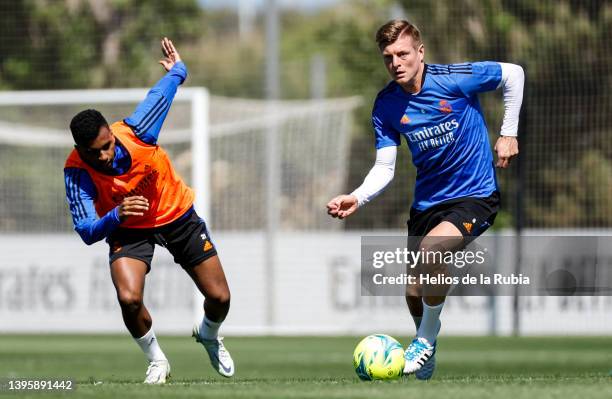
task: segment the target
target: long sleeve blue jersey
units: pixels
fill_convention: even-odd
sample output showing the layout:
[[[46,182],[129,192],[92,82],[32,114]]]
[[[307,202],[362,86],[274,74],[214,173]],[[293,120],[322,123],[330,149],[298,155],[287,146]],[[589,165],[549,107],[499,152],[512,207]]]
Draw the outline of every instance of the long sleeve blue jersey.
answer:
[[[86,244],[90,245],[107,237],[120,223],[117,207],[98,218],[94,204],[97,194],[94,183],[86,170],[78,168],[66,168],[64,172],[66,195],[72,217],[74,228]],[[184,63],[180,62],[175,64],[171,70],[166,73],[148,93],[146,97],[136,108],[132,115],[123,121],[131,127],[137,137],[145,143],[153,145],[157,143],[158,137],[179,85],[183,83],[187,76],[187,69]],[[115,156],[113,162],[114,174],[122,174],[129,170],[132,162],[126,149],[117,141]]]

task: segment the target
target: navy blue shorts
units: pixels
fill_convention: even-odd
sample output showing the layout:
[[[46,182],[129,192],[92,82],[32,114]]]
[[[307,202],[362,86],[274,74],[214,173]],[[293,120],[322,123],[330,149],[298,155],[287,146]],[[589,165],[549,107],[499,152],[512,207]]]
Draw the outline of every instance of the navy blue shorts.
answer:
[[[451,223],[459,229],[464,237],[477,237],[490,227],[494,221],[500,206],[500,196],[498,191],[485,198],[475,198],[469,197],[456,199],[443,202],[421,212],[411,207],[410,216],[408,223],[408,228],[409,236],[417,236],[421,237],[425,236],[435,227],[443,221],[447,221]]]

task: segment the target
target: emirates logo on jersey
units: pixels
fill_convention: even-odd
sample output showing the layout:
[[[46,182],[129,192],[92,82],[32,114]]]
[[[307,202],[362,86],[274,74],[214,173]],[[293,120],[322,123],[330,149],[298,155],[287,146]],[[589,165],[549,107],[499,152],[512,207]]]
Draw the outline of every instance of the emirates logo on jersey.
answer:
[[[410,122],[410,118],[405,114],[404,114],[400,121],[400,124],[405,125],[409,124]]]
[[[439,110],[444,113],[448,114],[452,112],[452,107],[450,103],[446,100],[440,100],[439,103]]]

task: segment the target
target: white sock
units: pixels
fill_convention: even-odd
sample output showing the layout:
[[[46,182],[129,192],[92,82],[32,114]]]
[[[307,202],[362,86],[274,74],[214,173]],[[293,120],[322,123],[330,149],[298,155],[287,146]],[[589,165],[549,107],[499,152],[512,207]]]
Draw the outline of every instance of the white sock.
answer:
[[[440,319],[439,321],[440,314],[444,304],[444,302],[438,305],[432,306],[427,304],[423,300],[423,316],[419,327],[417,332],[417,336],[425,338],[429,343],[433,345],[436,340],[437,335],[439,331]]]
[[[140,347],[145,354],[149,362],[160,360],[168,360],[160,347],[158,341],[152,328],[143,337],[139,338],[133,338]]]
[[[216,339],[218,335],[218,331],[222,323],[223,322],[216,322],[209,320],[205,315],[200,325],[199,334],[202,339],[208,340],[212,340]]]

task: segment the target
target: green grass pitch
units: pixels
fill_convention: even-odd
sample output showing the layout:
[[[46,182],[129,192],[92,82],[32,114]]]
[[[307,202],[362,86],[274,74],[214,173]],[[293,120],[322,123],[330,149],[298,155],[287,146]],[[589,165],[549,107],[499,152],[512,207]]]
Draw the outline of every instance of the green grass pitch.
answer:
[[[583,338],[571,337],[542,338],[440,337],[438,351],[438,367],[433,380],[429,382],[416,381],[413,377],[390,382],[361,382],[352,370],[352,350],[361,337],[228,337],[225,341],[235,360],[237,373],[233,379],[226,379],[217,375],[211,368],[204,350],[189,337],[158,337],[172,365],[172,382],[164,386],[145,386],[141,383],[147,365],[137,346],[126,334],[121,336],[43,335],[0,335],[0,377],[70,377],[77,381],[76,391],[68,395],[20,393],[12,396],[23,398],[77,397],[96,398],[185,398],[189,397],[212,398],[218,397],[237,398],[396,398],[413,399],[446,398],[452,399],[469,398],[517,399],[522,398],[612,398],[612,337]],[[408,337],[397,337],[404,346],[408,343]],[[0,399],[7,395],[0,391]]]

